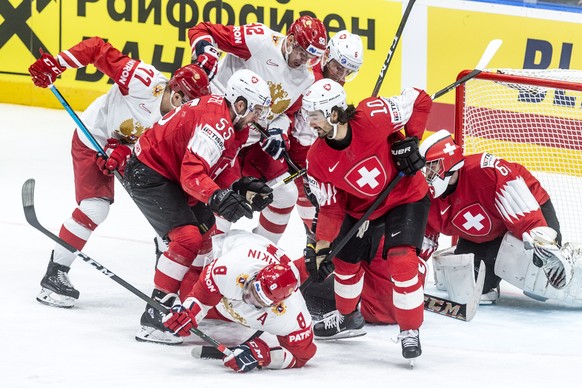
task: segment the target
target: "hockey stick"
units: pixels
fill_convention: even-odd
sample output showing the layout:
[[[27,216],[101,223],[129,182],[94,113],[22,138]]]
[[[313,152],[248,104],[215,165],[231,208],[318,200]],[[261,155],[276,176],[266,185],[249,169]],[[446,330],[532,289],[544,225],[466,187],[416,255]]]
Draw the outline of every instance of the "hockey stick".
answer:
[[[401,20],[398,28],[394,37],[386,58],[384,63],[379,74],[377,81],[372,93],[374,97],[378,95],[379,91],[385,77],[386,72],[391,62],[394,53],[398,44],[404,28],[412,9],[414,4],[416,0],[409,0],[406,8]]]
[[[200,346],[194,346],[191,351],[192,357],[199,359],[222,359],[225,355],[216,348],[211,346],[203,345]],[[259,330],[252,335],[244,342],[248,342],[262,335],[263,331]]]
[[[104,150],[96,140],[82,121],[74,111],[64,97],[52,82],[49,87],[58,100],[78,126],[93,146],[96,151],[99,155],[105,159],[108,159],[108,156]],[[116,169],[112,172],[118,180],[123,183],[122,177],[120,173]]]
[[[54,234],[42,226],[37,218],[34,203],[34,193],[35,183],[34,179],[29,179],[23,184],[22,191],[22,200],[25,217],[28,223],[45,235],[89,264],[97,270],[117,283],[162,313],[167,315],[170,311],[168,308],[157,301],[151,298],[105,267]],[[220,343],[196,328],[191,328],[190,332],[196,335],[217,349],[225,356],[233,354],[226,346]]]
[[[290,168],[294,170],[294,172],[297,172],[301,170],[293,161],[289,156],[285,150],[282,154],[282,156],[285,160]],[[261,125],[257,123],[252,123],[251,125],[263,136],[268,139],[269,135],[268,132]]]
[[[431,96],[431,99],[434,100],[449,92],[464,83],[478,75],[486,68],[489,63],[500,47],[503,42],[501,39],[496,39],[491,41],[488,45],[481,58],[474,70],[469,73],[465,76],[442,89],[437,92]]]

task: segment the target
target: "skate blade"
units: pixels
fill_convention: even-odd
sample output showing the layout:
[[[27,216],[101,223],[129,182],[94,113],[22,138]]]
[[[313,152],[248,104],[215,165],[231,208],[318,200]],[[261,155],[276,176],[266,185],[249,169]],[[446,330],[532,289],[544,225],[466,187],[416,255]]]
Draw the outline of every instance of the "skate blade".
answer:
[[[323,337],[314,335],[314,339],[319,340],[333,340],[340,339],[353,338],[363,336],[367,334],[367,332],[362,328],[363,329],[359,329],[349,330],[343,331],[332,336]]]
[[[42,287],[40,294],[35,299],[42,304],[52,307],[63,308],[70,308],[74,307],[76,299],[71,297],[60,295],[52,291]]]
[[[135,339],[139,342],[146,342],[159,344],[170,345],[178,345],[183,343],[183,339],[172,334],[168,332],[164,332],[160,330],[150,327],[142,325],[139,332],[135,335]]]

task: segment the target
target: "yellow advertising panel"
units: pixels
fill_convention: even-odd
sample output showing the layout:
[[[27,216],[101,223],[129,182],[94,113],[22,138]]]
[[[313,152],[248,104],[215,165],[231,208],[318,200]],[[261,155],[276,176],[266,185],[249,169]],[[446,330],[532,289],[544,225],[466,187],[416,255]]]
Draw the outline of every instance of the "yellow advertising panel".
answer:
[[[0,86],[5,91],[1,94],[0,102],[6,102],[57,107],[58,103],[49,91],[34,87],[26,69],[38,57],[40,47],[54,55],[91,36],[100,36],[128,55],[152,64],[169,76],[177,68],[190,62],[190,50],[186,29],[202,21],[239,25],[254,22],[261,22],[276,30],[286,31],[294,19],[304,14],[315,15],[323,21],[331,35],[344,28],[362,36],[365,49],[364,64],[357,78],[346,86],[350,102],[356,103],[371,94],[401,18],[402,4],[398,1],[366,0],[366,6],[359,6],[351,0],[338,0],[331,2],[316,2],[304,0],[269,0],[258,2],[238,1],[136,0],[0,0],[2,4],[0,54]],[[95,98],[109,89],[110,81],[90,65],[87,69],[65,71],[55,84],[75,109],[83,109]],[[400,88],[400,55],[397,49],[380,93],[387,95],[398,93]]]

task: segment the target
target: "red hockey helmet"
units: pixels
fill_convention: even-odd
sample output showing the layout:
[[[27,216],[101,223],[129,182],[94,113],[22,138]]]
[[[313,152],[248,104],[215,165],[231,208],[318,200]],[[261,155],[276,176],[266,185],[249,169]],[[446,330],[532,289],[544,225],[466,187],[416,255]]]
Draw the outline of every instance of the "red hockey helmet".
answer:
[[[208,77],[205,71],[197,65],[189,64],[178,69],[169,81],[169,85],[172,91],[177,92],[182,92],[183,98],[183,102],[187,102],[195,98],[210,94]]]
[[[309,54],[319,59],[326,49],[327,41],[327,32],[325,26],[319,19],[306,15],[304,15],[295,20],[291,25],[286,36],[293,35],[297,44]]]
[[[282,264],[270,264],[260,270],[250,281],[250,292],[253,293],[259,303],[264,307],[275,305],[290,296],[298,288],[298,281],[292,269],[288,265]]]
[[[435,198],[439,197],[446,189],[453,173],[461,168],[464,164],[464,157],[462,152],[462,148],[455,143],[450,133],[446,130],[442,129],[425,139],[422,143],[419,149],[420,154],[425,158],[426,164],[423,170],[427,182],[431,187],[431,192]]]

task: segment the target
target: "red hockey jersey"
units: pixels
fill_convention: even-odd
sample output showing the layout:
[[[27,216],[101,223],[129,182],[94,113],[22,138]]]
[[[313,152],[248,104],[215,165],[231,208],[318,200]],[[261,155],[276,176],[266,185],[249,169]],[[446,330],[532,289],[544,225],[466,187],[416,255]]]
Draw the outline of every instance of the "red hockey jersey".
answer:
[[[431,198],[431,205],[426,232],[427,236],[440,234],[453,235],[478,243],[491,241],[502,236],[508,231],[520,238],[523,233],[535,227],[547,225],[540,208],[549,198],[548,194],[541,186],[540,182],[523,166],[503,160],[487,153],[466,156],[464,165],[459,171],[458,183],[454,192],[444,198]]]
[[[399,96],[390,98],[372,97],[365,99],[358,105],[355,115],[349,122],[352,133],[351,145],[341,151],[330,147],[325,139],[319,137],[311,147],[307,155],[308,178],[311,191],[317,197],[320,207],[317,235],[318,240],[334,241],[346,213],[359,219],[398,173],[391,155],[391,142],[403,137],[398,131],[404,128],[407,136],[422,136],[432,101],[425,92],[417,89],[407,89]],[[396,206],[421,200],[427,193],[428,187],[420,172],[411,177],[404,177],[385,200],[370,216],[371,221],[385,214]]]
[[[228,187],[241,173],[235,165],[237,155],[248,136],[248,126],[238,132],[234,130],[230,117],[229,109],[222,96],[210,95],[193,100],[170,112],[143,134],[136,145],[135,151],[139,160],[170,180],[180,183],[185,192],[197,200],[206,203],[212,193],[222,187]]]

